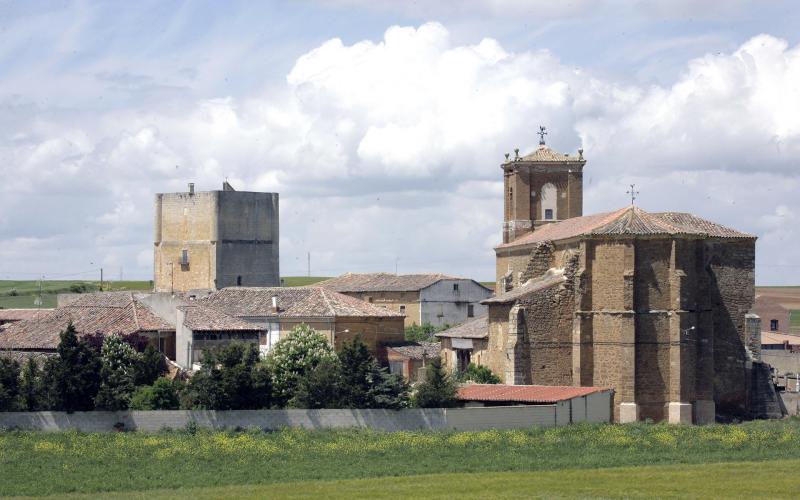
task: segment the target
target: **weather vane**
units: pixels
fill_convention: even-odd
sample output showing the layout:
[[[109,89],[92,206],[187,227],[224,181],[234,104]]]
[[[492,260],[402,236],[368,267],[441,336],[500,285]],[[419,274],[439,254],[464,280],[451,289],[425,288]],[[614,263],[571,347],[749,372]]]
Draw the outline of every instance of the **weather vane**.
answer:
[[[546,127],[542,126],[539,127],[539,132],[536,134],[540,136],[539,146],[540,145],[545,145],[545,141],[544,136],[548,134],[546,130]]]
[[[639,191],[635,189],[635,184],[630,184],[630,189],[625,193],[630,195],[631,197],[631,205],[634,205],[635,203],[636,198],[639,193]]]

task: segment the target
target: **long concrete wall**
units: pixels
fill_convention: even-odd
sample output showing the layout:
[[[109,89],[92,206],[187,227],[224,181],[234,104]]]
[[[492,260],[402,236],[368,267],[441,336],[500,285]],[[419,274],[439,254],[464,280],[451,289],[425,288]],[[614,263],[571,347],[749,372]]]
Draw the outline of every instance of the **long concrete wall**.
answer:
[[[308,429],[365,428],[388,431],[413,430],[467,430],[528,428],[538,426],[551,427],[568,424],[573,421],[569,402],[562,402],[556,405],[441,409],[373,410],[251,410],[229,411],[133,411],[111,412],[16,412],[0,413],[0,429],[59,431],[74,429],[85,432],[107,432],[121,427],[127,430],[153,432],[165,429],[183,429],[192,423],[202,428],[215,429],[255,428],[270,430],[292,427]],[[610,405],[606,404],[593,419],[580,418],[574,421],[610,421]]]

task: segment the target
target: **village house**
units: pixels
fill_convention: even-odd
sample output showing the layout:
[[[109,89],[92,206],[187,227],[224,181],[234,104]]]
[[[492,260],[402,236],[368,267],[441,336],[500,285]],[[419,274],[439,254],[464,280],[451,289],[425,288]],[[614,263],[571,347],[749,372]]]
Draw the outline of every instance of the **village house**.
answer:
[[[425,375],[425,370],[430,360],[440,357],[440,342],[412,341],[396,341],[382,344],[378,357],[380,362],[388,368],[390,373],[401,375],[411,383],[422,381]]]
[[[373,355],[378,356],[380,344],[404,340],[404,315],[318,286],[305,287],[228,287],[178,307],[176,332],[177,346],[177,363],[184,367],[190,367],[201,359],[203,348],[235,339],[257,343],[263,354],[299,325],[306,324],[321,334],[338,350],[344,343],[358,337],[366,344]]]
[[[488,347],[488,315],[484,315],[435,334],[441,344],[441,356],[443,365],[449,372],[464,371],[471,362],[478,365],[484,364],[484,360]]]
[[[116,334],[123,335],[137,334],[149,338],[152,344],[169,358],[175,359],[175,327],[160,317],[147,305],[140,300],[139,294],[128,292],[105,292],[87,294],[79,296],[65,305],[52,310],[38,312],[37,316],[9,324],[0,334],[0,355],[7,355],[19,358],[55,354],[60,340],[60,334],[72,323],[78,336],[100,333],[106,335]]]
[[[759,363],[760,327],[757,316],[748,314],[754,303],[755,237],[683,212],[649,213],[633,205],[611,212],[582,216],[582,174],[585,161],[581,150],[576,157],[553,151],[542,142],[533,154],[508,160],[502,164],[505,179],[503,241],[496,249],[496,296],[483,301],[488,307],[487,345],[469,354],[510,384],[525,385],[603,386],[614,389],[614,416],[618,422],[646,419],[701,423],[714,421],[716,415],[750,416],[751,387],[759,386],[764,367]]]
[[[791,324],[792,310],[784,306],[781,302],[779,298],[761,294],[758,294],[755,299],[754,313],[760,317],[762,322],[762,328],[766,331],[785,334],[792,333]]]
[[[471,279],[460,278],[441,274],[422,274],[400,275],[385,273],[349,273],[318,283],[318,285],[406,315],[405,326],[429,324],[438,326],[459,324],[469,319],[486,314],[486,306],[480,302],[492,295],[492,290]]]

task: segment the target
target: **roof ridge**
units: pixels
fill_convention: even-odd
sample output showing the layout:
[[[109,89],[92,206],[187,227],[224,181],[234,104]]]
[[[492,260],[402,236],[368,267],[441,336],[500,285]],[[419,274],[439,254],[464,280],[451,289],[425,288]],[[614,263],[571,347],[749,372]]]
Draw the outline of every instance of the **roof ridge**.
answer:
[[[335,317],[337,316],[337,312],[335,308],[331,305],[329,298],[327,297],[326,290],[322,288],[318,288],[319,291],[322,295],[322,297],[331,314]]]

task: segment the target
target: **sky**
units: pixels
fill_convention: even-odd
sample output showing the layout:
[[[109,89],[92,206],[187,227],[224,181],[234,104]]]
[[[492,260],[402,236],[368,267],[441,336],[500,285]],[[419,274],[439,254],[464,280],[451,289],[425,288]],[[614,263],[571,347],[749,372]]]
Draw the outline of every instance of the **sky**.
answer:
[[[756,282],[763,285],[800,285],[800,30],[800,11],[793,2],[689,1],[648,2],[629,0],[411,2],[359,0],[268,2],[47,2],[0,1],[0,279],[96,279],[102,266],[106,279],[152,279],[154,193],[184,191],[190,181],[200,190],[220,189],[225,178],[238,190],[280,192],[280,255],[282,276],[305,275],[310,252],[312,275],[332,276],[348,272],[439,272],[493,281],[495,247],[502,236],[502,156],[518,147],[523,155],[538,146],[538,126],[548,127],[547,145],[566,154],[584,148],[584,214],[614,210],[631,203],[626,191],[633,182],[640,193],[636,203],[647,211],[684,211],[757,235]]]

